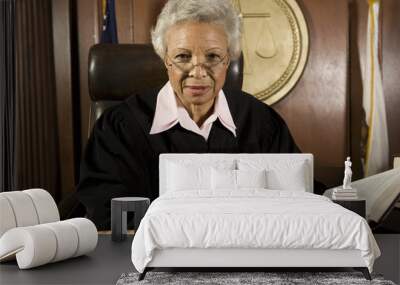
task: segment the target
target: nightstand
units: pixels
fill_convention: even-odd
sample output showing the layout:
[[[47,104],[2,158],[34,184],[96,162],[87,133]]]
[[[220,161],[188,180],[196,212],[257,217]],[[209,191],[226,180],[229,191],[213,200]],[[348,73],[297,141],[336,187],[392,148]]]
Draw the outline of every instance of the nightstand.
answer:
[[[144,216],[150,204],[150,199],[142,197],[121,197],[119,198],[113,198],[111,201],[111,222],[112,240],[117,242],[125,240],[127,236],[127,212],[134,212],[134,227],[136,231],[138,229],[141,220]]]
[[[350,210],[360,215],[361,217],[366,218],[366,200],[364,199],[344,200],[338,200],[332,199],[333,202],[338,204],[345,208]]]

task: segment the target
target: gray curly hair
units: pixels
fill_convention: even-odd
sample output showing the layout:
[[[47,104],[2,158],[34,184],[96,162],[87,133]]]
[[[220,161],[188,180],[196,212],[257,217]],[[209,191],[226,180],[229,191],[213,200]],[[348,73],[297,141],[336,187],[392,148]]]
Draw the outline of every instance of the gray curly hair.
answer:
[[[221,24],[223,27],[227,36],[228,44],[228,51],[231,58],[236,59],[240,56],[241,50],[241,19],[237,11],[232,4],[230,0],[169,0],[166,4],[158,17],[156,25],[151,31],[152,43],[156,52],[162,59],[165,57],[166,47],[165,34],[170,27],[180,22],[189,21],[194,21]]]

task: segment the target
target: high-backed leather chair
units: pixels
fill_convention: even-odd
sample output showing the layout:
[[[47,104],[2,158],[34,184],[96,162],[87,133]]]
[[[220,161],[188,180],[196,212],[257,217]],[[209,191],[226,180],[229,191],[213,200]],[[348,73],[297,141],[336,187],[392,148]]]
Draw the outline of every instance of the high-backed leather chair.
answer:
[[[157,88],[161,88],[168,80],[166,69],[163,62],[154,51],[150,44],[98,44],[91,47],[89,54],[89,93],[92,101],[91,106],[89,128],[93,126],[94,122],[98,119],[105,109],[120,102],[130,96],[135,94],[139,94],[148,89]],[[227,74],[226,82],[224,87],[232,90],[241,89],[243,78],[243,57],[236,61],[231,61]]]

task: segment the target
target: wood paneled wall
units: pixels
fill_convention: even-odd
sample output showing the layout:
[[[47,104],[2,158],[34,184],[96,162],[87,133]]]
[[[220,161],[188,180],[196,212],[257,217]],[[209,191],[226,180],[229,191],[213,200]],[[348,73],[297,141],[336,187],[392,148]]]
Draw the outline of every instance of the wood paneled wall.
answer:
[[[365,36],[367,25],[367,12],[368,8],[367,3],[363,3],[360,1],[349,1],[350,28],[350,38],[351,40],[349,44],[350,56],[350,95],[350,120],[351,142],[351,152],[353,164],[353,179],[357,179],[362,177],[362,163],[361,165],[362,139],[361,132],[364,113],[362,107],[362,97],[363,95],[361,69],[364,64],[364,57],[359,55],[365,54]]]
[[[348,24],[348,0],[325,1],[311,0],[298,1],[308,24],[310,43],[308,62],[301,78],[293,90],[282,100],[273,106],[285,119],[296,141],[303,152],[309,152],[314,154],[315,164],[315,175],[318,179],[328,185],[337,184],[343,177],[343,162],[349,153],[349,139],[348,116],[349,112],[348,91]]]
[[[71,30],[73,26],[71,20],[72,3],[68,0],[58,0],[52,2],[52,14],[54,57],[55,84],[56,90],[55,98],[56,102],[57,114],[58,144],[60,180],[60,186],[59,191],[62,198],[75,191],[75,179],[76,165],[80,160],[76,156],[78,146],[76,146],[76,134],[74,122],[77,118],[74,114],[79,116],[75,111],[74,104],[79,96],[73,93],[73,87],[77,82],[73,82],[73,71],[74,67],[72,58],[74,54],[72,51],[72,43]]]
[[[90,47],[99,42],[100,36],[100,27],[102,26],[100,22],[100,10],[101,4],[99,0],[87,0],[83,1],[77,1],[77,28],[78,32],[77,36],[78,44],[79,66],[79,85],[80,105],[81,137],[81,149],[84,150],[88,136],[88,135],[90,100],[88,88],[88,56]]]
[[[57,111],[55,97],[53,50],[51,12],[51,0],[17,0],[16,5],[16,105],[16,170],[16,190],[39,187],[48,190],[57,199],[59,180],[59,162],[57,148],[58,143],[57,130]]]
[[[400,17],[400,1],[396,0],[383,0],[382,19],[382,68],[383,86],[388,119],[389,139],[389,143],[391,159],[390,158],[392,164],[393,162],[392,156],[400,154],[400,90],[399,86],[400,74],[400,58],[399,54],[400,50],[400,25],[399,21]]]

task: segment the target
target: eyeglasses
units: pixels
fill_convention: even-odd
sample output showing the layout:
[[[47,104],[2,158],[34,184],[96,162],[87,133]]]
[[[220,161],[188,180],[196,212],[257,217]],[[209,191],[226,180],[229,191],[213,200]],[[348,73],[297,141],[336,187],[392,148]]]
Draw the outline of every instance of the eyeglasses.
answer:
[[[183,72],[188,73],[196,66],[201,66],[205,69],[213,71],[217,68],[220,63],[224,62],[224,61],[228,56],[228,54],[223,55],[223,56],[216,53],[211,53],[206,55],[205,57],[205,61],[201,63],[193,64],[192,61],[192,55],[183,53],[176,55],[173,60],[167,53],[166,57],[170,60],[172,64],[166,64],[170,66],[174,65],[175,66]]]

